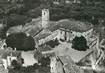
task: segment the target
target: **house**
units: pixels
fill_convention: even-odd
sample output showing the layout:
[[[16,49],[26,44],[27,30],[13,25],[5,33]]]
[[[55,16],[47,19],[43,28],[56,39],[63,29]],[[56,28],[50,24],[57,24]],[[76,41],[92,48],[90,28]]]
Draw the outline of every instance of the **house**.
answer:
[[[40,45],[53,39],[57,39],[56,38],[59,40],[63,40],[67,42],[68,41],[74,40],[72,39],[76,36],[81,37],[79,36],[84,36],[88,42],[89,39],[93,39],[91,37],[93,33],[93,29],[91,24],[83,22],[72,20],[64,19],[62,20],[61,20],[57,22],[53,25],[49,27],[46,28],[48,32],[49,30],[50,34],[51,35],[47,35],[47,36],[43,38],[38,40],[40,42],[39,46]]]
[[[0,50],[0,52],[2,63],[5,69],[6,69],[11,66],[11,62],[14,60],[18,61],[18,58],[20,58],[20,54],[22,53],[15,51],[14,51],[10,48],[6,49],[4,49]]]
[[[91,24],[87,22],[83,22],[72,20],[65,19],[61,20],[57,22],[54,23],[56,24],[49,26],[51,27],[44,28],[44,30],[35,37],[36,39],[39,38],[39,34],[42,38],[38,39],[38,41],[39,45],[43,45],[45,43],[49,41],[57,38],[60,42],[62,38],[62,41],[63,39],[65,43],[62,43],[54,48],[53,47],[53,51],[51,51],[45,52],[49,54],[54,52],[56,56],[55,55],[55,58],[54,56],[52,57],[51,58],[51,71],[52,73],[55,72],[55,73],[57,72],[55,67],[56,65],[57,59],[56,61],[57,57],[56,58],[57,55],[58,57],[62,57],[66,55],[68,55],[73,61],[75,63],[84,62],[89,56],[89,60],[90,60],[90,56],[93,55],[94,50],[98,50],[95,48],[98,48],[98,39],[95,35],[94,37],[93,31],[94,33],[93,28],[92,24]],[[81,36],[85,37],[87,41],[87,43],[90,49],[84,52],[82,51],[73,50],[71,47],[71,46],[70,42],[69,43],[69,44],[66,42],[70,41],[72,41],[76,36],[80,37]],[[94,63],[93,59],[92,58],[89,64],[93,66],[91,67],[94,68],[93,62]],[[47,32],[46,30],[50,31],[49,32],[49,34],[47,33],[49,35],[45,35],[46,34],[45,31]],[[60,68],[61,72],[62,71],[64,70],[61,70],[65,68]],[[97,55],[96,56],[94,60],[96,59]],[[62,64],[59,66],[63,67],[61,65],[63,64],[59,63]],[[44,35],[46,36],[42,37]],[[42,33],[43,31],[43,35]]]
[[[66,39],[68,34],[70,33],[74,36],[81,36],[81,35],[85,37],[88,37],[92,35],[91,34],[88,36],[87,36],[89,33],[92,33],[93,29],[91,24],[83,22],[73,20],[63,19],[65,20],[61,20],[57,22],[57,26],[56,26],[55,26],[50,30],[52,31],[56,30],[56,28],[57,27],[59,27],[57,29],[61,30],[60,31],[61,35],[65,34],[65,39]],[[64,33],[64,31],[65,31],[65,32]],[[67,32],[69,33],[66,33]],[[71,37],[70,36],[70,38],[71,38]]]

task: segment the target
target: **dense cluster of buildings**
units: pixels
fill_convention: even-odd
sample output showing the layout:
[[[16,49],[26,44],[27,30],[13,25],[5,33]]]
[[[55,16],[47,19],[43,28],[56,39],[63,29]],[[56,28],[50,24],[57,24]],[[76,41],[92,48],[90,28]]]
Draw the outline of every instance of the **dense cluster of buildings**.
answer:
[[[42,12],[42,17],[36,18],[38,19],[34,19],[29,23],[27,23],[24,27],[20,26],[10,28],[7,33],[8,34],[19,32],[24,32],[28,35],[30,35],[34,37],[36,43],[36,47],[39,48],[39,46],[45,46],[45,47],[41,49],[43,49],[42,54],[48,54],[46,55],[55,54],[50,56],[51,58],[51,63],[50,65],[51,69],[51,73],[65,73],[63,72],[70,73],[68,72],[72,71],[72,73],[75,73],[75,71],[79,71],[77,72],[82,73],[85,71],[82,69],[86,69],[97,70],[99,71],[103,68],[100,68],[98,64],[100,63],[100,62],[104,57],[104,53],[102,49],[100,49],[99,37],[98,36],[93,33],[95,33],[93,28],[92,24],[88,23],[89,22],[84,22],[76,21],[72,19],[63,19],[59,21],[55,22],[56,21],[50,21],[50,14],[48,9],[43,9]],[[79,51],[75,50],[71,47],[72,43],[71,42],[76,36],[79,37],[83,36],[84,37],[85,37],[87,41],[87,45],[89,46],[89,49],[85,51]],[[56,39],[58,40],[60,44],[57,46],[53,48],[45,44],[46,43],[52,40],[54,40]],[[12,52],[9,57],[8,55],[6,59],[2,59],[5,67],[7,70],[7,63],[6,61],[11,61],[7,58],[16,59],[18,59],[17,58],[16,54],[14,58],[13,54]],[[80,66],[76,64],[84,65],[82,66]],[[47,50],[46,50],[47,48],[51,48]],[[3,43],[2,47],[4,45]],[[98,58],[97,60],[95,59]],[[59,0],[55,0],[57,1]],[[31,58],[30,60],[32,60]],[[8,62],[10,63],[12,62]],[[31,55],[32,57],[32,54]]]

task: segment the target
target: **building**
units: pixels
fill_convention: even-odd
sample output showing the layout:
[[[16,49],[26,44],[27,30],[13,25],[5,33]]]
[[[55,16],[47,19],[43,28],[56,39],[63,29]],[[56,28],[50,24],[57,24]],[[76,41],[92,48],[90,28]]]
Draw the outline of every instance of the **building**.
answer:
[[[47,28],[49,23],[49,17],[50,13],[49,15],[49,9],[42,9],[42,26],[43,28]]]
[[[90,23],[77,21],[73,20],[64,19],[62,20],[61,20],[57,22],[53,25],[51,27],[47,27],[47,30],[51,32],[50,33],[49,35],[44,35],[46,36],[41,38],[38,40],[38,44],[41,45],[53,39],[57,39],[56,38],[61,42],[60,44],[62,45],[59,45],[52,49],[56,49],[52,52],[56,52],[55,53],[56,56],[52,57],[51,60],[51,72],[53,73],[57,73],[57,69],[60,69],[58,70],[62,72],[60,73],[63,73],[64,68],[66,72],[67,71],[69,70],[68,66],[66,69],[65,67],[61,68],[63,64],[60,62],[60,64],[57,60],[57,56],[60,57],[61,57],[61,61],[62,61],[66,58],[64,56],[68,55],[73,61],[75,63],[74,66],[77,66],[76,68],[81,72],[79,73],[82,73],[84,68],[80,69],[78,69],[78,66],[75,64],[77,63],[81,63],[79,62],[86,63],[86,60],[89,60],[89,63],[87,64],[85,64],[85,66],[89,65],[92,67],[89,67],[93,70],[94,68],[94,70],[98,70],[96,66],[93,64],[96,64],[97,60],[95,59],[97,58],[99,54],[94,54],[100,51],[99,47],[97,46],[99,45],[98,41],[98,37],[93,34],[94,30],[93,31],[93,27]],[[78,51],[71,49],[70,45],[71,47],[70,41],[72,41],[76,36],[80,37],[81,36],[85,37],[87,41],[87,45],[88,45],[90,49],[84,52]],[[57,67],[58,63],[61,67]],[[61,40],[65,41],[63,42],[63,44]],[[49,53],[53,53],[51,52],[53,51],[49,52]],[[69,44],[67,43],[68,41],[69,43]],[[72,69],[74,70],[73,67]],[[43,34],[41,35],[43,36]],[[101,52],[100,54],[102,54]],[[62,58],[63,56],[63,60]]]
[[[43,38],[38,40],[39,44],[40,45],[53,39],[57,39],[56,38],[59,40],[63,40],[67,42],[68,41],[74,40],[72,39],[76,36],[81,37],[79,36],[84,36],[88,42],[89,38],[90,40],[93,33],[93,29],[91,24],[83,22],[72,20],[64,19],[62,20],[61,20],[52,25],[49,25],[51,26],[46,29],[50,32],[50,35],[47,35],[47,36]]]

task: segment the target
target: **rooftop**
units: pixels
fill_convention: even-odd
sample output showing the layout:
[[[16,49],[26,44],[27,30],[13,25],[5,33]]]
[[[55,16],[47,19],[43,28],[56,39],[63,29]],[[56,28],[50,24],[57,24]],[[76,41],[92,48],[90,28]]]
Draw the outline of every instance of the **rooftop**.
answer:
[[[42,30],[44,31],[41,31],[38,35],[34,36],[34,39],[37,41],[42,39],[45,38],[51,34],[46,30]]]
[[[43,52],[44,51],[49,51],[53,49],[49,46],[47,45],[42,45],[38,47],[39,50]]]
[[[79,32],[84,32],[92,28],[93,27],[90,23],[78,21],[72,20],[65,19],[61,20],[55,23],[57,24],[53,26],[48,28],[50,31],[54,31],[60,28],[62,28],[74,31]]]
[[[81,69],[76,65],[75,64],[72,59],[68,56],[61,56],[59,57],[60,61],[64,64],[62,65],[66,65],[63,67],[67,69],[64,69],[65,71],[66,72],[70,73],[68,72],[77,73],[83,73],[83,70]]]

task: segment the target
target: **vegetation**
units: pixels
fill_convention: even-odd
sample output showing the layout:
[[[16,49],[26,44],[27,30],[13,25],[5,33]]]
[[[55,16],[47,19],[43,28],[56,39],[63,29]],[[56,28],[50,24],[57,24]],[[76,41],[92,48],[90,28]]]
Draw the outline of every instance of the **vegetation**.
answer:
[[[13,60],[11,64],[12,64],[13,68],[13,69],[18,70],[22,67],[21,66],[16,60]]]
[[[58,46],[60,44],[58,40],[56,38],[55,40],[51,40],[44,44],[48,45],[53,48],[56,46]]]
[[[28,36],[24,33],[20,32],[22,33],[15,33],[11,34],[7,37],[6,38],[6,43],[8,47],[16,48],[18,50],[28,51],[29,50],[34,50],[35,48],[35,43],[34,39],[30,36]]]
[[[40,16],[41,16],[41,10],[44,8],[48,8],[50,11],[50,20],[55,21],[57,21],[61,19],[74,18],[72,19],[83,21],[87,21],[95,25],[99,25],[100,24],[104,25],[105,21],[105,1],[103,0],[89,0],[83,1],[85,0],[79,0],[82,2],[79,4],[75,4],[77,3],[71,4],[66,4],[54,5],[52,0],[49,1],[49,0],[23,0],[23,2],[18,2],[14,4],[8,3],[9,4],[0,5],[1,9],[0,7],[0,18],[3,19],[3,23],[5,24],[7,29],[5,29],[4,27],[5,32],[1,30],[4,33],[6,33],[7,30],[8,29],[13,26],[20,25],[24,25],[27,21],[27,19],[36,18]],[[6,7],[7,6],[9,7]]]
[[[40,64],[41,62],[41,66],[48,67],[46,66],[50,65],[50,57],[42,57],[39,61]]]
[[[35,65],[26,67],[21,67],[21,69],[19,70],[13,69],[9,69],[9,72],[7,73],[50,73],[50,68],[48,67],[43,67],[36,64]]]
[[[42,62],[44,63],[42,64],[40,65],[36,64],[32,65],[34,66],[23,67],[18,64],[16,60],[13,61],[12,64],[14,67],[15,68],[9,68],[9,72],[7,73],[50,73],[50,67],[46,65],[49,63],[49,60],[45,61],[45,59],[44,57],[43,60],[42,59],[41,64]],[[45,64],[44,62],[46,62]],[[47,59],[47,58],[46,57],[46,59]]]
[[[46,67],[49,65],[50,65],[50,58],[51,57],[47,56],[46,57],[42,55],[42,54],[38,49],[34,54],[34,58],[38,60],[38,63],[42,64],[40,65]]]
[[[85,38],[82,36],[80,37],[75,37],[72,41],[72,48],[76,49],[75,50],[81,51],[85,51],[90,48],[87,46],[87,42]]]

